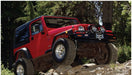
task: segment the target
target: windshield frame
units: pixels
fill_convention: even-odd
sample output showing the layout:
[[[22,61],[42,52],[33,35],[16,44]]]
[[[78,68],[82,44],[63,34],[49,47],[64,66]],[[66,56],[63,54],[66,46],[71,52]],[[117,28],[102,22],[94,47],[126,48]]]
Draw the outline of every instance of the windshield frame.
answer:
[[[46,23],[46,18],[50,18],[53,19],[51,18],[56,19],[61,19],[70,20],[74,20],[78,23],[76,24],[80,24],[79,20],[77,18],[69,17],[65,17],[53,16],[44,16],[44,18],[43,18],[46,26],[47,28],[51,28],[53,27],[48,27]],[[68,25],[66,26],[71,26],[69,25]],[[61,28],[59,27],[58,27],[56,28]],[[74,25],[74,24],[73,23],[73,25]],[[63,26],[62,25],[62,27],[63,27]]]

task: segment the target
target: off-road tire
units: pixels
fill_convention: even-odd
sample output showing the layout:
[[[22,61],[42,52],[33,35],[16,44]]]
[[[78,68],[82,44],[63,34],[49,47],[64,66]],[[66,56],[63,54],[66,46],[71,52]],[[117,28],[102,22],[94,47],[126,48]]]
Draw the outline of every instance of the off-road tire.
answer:
[[[55,42],[52,48],[53,52],[52,51],[53,58],[55,62],[53,62],[57,65],[71,65],[73,63],[76,56],[76,51],[74,42],[72,40],[65,38],[61,38],[56,41]],[[65,51],[65,53],[64,58],[60,60],[59,58],[58,60],[55,54],[55,49],[58,44],[60,44],[60,43],[64,45],[66,53]]]
[[[79,59],[79,55],[76,55],[76,58],[75,58],[73,63],[70,65],[74,67],[75,66],[84,64],[84,61],[83,63],[80,57]]]
[[[95,59],[95,63],[99,65],[100,64],[105,64],[116,63],[118,57],[117,56],[117,50],[118,50],[114,44],[110,43],[109,43],[105,45],[103,49],[108,51],[105,53],[107,53],[106,57],[107,55],[107,59],[105,59],[105,62],[101,63],[101,61],[102,61],[104,60],[100,60],[98,59],[99,60]],[[97,59],[98,57],[99,57],[98,55]]]
[[[21,58],[27,58],[25,53],[22,51],[21,50],[18,54],[18,59]]]
[[[19,58],[16,62],[14,69],[14,71],[15,75],[17,75],[17,71],[16,73],[17,69],[18,64],[19,65],[22,65],[24,69],[24,75],[34,75],[35,73],[34,72],[34,68],[32,63],[31,60],[24,58]]]
[[[116,63],[116,62],[118,58],[117,51],[118,51],[117,47],[113,44],[112,43],[108,43],[107,45],[110,52],[108,63]]]

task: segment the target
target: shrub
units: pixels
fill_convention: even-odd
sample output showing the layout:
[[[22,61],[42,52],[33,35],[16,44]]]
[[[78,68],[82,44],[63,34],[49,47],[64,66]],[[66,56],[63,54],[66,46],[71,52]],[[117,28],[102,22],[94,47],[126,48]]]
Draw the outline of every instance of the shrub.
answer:
[[[13,71],[12,73],[7,67],[6,69],[2,63],[1,68],[1,75],[14,75]]]
[[[118,62],[121,63],[125,62],[126,61],[131,59],[131,47],[130,46],[122,45],[124,46],[119,46],[118,49]]]

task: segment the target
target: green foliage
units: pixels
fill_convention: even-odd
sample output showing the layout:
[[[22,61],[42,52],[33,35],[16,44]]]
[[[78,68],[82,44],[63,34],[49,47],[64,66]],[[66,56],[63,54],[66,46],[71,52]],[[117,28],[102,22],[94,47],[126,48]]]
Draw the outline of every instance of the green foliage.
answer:
[[[81,59],[81,62],[84,63],[89,63],[89,59],[88,61],[86,57],[85,57]]]
[[[1,68],[1,75],[14,75],[13,71],[12,73],[7,67],[6,69],[2,63]]]
[[[122,45],[126,44],[130,46],[131,42],[130,43],[131,39],[131,10],[130,12],[131,8],[130,2],[129,4],[128,1],[122,1],[124,2],[120,1],[122,2],[118,1],[116,1],[114,2],[113,13],[113,28],[112,28],[117,37],[117,43],[121,44]]]
[[[110,67],[113,68],[117,67],[117,64],[112,63],[111,65],[110,63]]]
[[[36,13],[34,9],[33,2],[32,1],[28,1],[24,4],[26,5],[24,9],[24,13],[23,11],[24,14],[25,15],[17,18],[16,19],[17,22],[22,21],[24,21],[25,22],[33,19],[37,16],[35,15]]]
[[[91,23],[96,24],[97,22],[96,14],[96,10],[95,7],[94,2],[90,1],[92,2],[86,1],[65,1],[63,2],[58,2],[58,7],[56,9],[58,10],[55,11],[55,15],[64,16],[68,16],[77,17],[81,23]]]
[[[36,10],[37,14],[36,13],[37,16],[46,15],[51,15],[49,16],[54,15],[55,12],[57,7],[58,7],[57,2],[53,1],[36,1],[36,5],[34,6]]]
[[[77,17],[81,22],[82,23],[97,23],[96,12],[96,11],[95,7],[94,2],[90,2],[86,1],[88,2],[82,1],[37,1],[33,3],[35,3],[35,4],[32,9],[33,9],[35,14],[33,15],[35,16],[48,15],[63,16],[68,16]],[[18,21],[21,20],[26,20],[26,19],[25,17],[21,17],[17,19]],[[27,6],[24,8],[27,10],[29,10],[29,7]],[[26,10],[26,14],[28,12],[28,13],[32,11],[27,11]],[[29,4],[30,3],[26,4],[29,5]],[[82,5],[83,3],[83,7]]]
[[[80,59],[82,63],[92,63],[96,61],[93,59],[87,59],[87,57],[83,57],[85,58]]]
[[[118,51],[118,60],[121,64],[122,63],[126,61],[131,59],[131,47],[130,46],[122,45],[124,46],[119,46]]]
[[[25,2],[23,1],[1,1],[1,30],[2,28],[1,32],[2,30],[1,37],[2,35],[1,44],[1,56],[2,60],[1,58],[3,64],[6,66],[7,66],[7,61],[9,64],[9,66],[11,66],[13,61],[12,54],[13,56],[13,42],[14,32],[15,28],[23,23],[22,21],[18,22],[15,21],[15,19],[24,15],[24,13],[22,12],[24,8],[23,8],[25,4]]]

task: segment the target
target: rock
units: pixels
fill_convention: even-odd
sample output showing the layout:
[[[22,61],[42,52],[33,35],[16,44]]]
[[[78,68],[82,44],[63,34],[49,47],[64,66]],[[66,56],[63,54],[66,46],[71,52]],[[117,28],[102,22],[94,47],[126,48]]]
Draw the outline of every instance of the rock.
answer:
[[[96,65],[92,63],[88,64],[80,65],[73,67],[72,67],[69,65],[61,65],[57,68],[55,69],[51,69],[46,73],[43,75],[131,75],[131,61],[132,60],[128,61],[122,64],[119,63],[107,65]]]
[[[66,72],[72,68],[72,66],[68,65],[60,65],[57,69],[56,67],[56,70],[59,74],[64,75],[68,73]]]
[[[56,72],[53,72],[53,75],[60,75]]]
[[[39,75],[45,75],[45,73],[43,72],[39,72]]]
[[[66,73],[69,75],[75,75],[75,72],[74,72],[70,70]]]
[[[88,63],[90,64],[85,64],[81,66],[88,66],[86,67],[90,66],[93,66],[97,64],[94,63]]]
[[[54,72],[54,69],[51,69],[47,72],[52,73]]]

